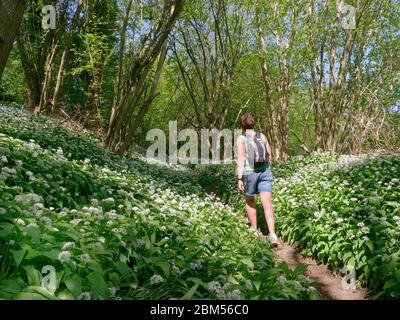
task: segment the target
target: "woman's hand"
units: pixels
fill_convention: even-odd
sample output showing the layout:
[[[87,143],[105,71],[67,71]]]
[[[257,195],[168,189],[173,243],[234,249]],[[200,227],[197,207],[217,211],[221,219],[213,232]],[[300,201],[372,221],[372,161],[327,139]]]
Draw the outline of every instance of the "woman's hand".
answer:
[[[243,192],[244,190],[244,184],[242,180],[238,180],[238,188],[240,192]]]

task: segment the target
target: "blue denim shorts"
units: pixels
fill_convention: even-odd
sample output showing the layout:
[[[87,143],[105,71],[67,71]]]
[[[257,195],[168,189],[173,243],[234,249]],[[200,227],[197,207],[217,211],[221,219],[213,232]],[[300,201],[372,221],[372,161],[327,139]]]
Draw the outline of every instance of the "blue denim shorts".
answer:
[[[264,171],[253,171],[245,172],[244,177],[244,188],[245,194],[249,196],[253,196],[261,192],[272,192],[272,188],[273,178],[272,172],[270,168],[269,168]]]

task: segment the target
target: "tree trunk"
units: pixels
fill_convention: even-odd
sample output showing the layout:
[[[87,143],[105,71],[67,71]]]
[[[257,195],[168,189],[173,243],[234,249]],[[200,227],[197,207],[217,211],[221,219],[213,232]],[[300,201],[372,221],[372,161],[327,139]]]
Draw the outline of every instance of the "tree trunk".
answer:
[[[63,51],[57,76],[56,83],[51,103],[51,113],[56,113],[58,109],[58,101],[60,97],[61,88],[64,81],[65,74],[67,70],[72,43],[73,38],[76,32],[77,27],[79,22],[80,14],[84,5],[84,0],[79,0],[79,2],[74,15],[72,24],[69,33],[67,33],[64,46],[64,51]]]
[[[137,107],[140,100],[145,89],[145,83],[149,73],[155,61],[158,57],[169,34],[183,7],[185,0],[171,0],[166,3],[159,22],[153,25],[144,41],[142,41],[142,46],[133,63],[124,86],[126,90],[121,99],[113,106],[111,114],[109,126],[105,142],[105,146],[111,150],[121,154],[128,150],[129,146],[124,142],[129,133],[131,120],[133,113]]]
[[[159,81],[161,76],[162,69],[166,58],[167,52],[167,42],[166,40],[161,51],[155,74],[153,80],[149,95],[138,114],[132,121],[130,127],[129,133],[125,140],[123,146],[122,144],[122,149],[129,149],[129,146],[132,145],[134,136],[144,117],[146,115],[150,108],[154,99],[155,99]]]
[[[13,44],[16,36],[18,34],[24,12],[26,8],[27,4],[26,0],[0,0],[0,80],[5,67],[5,66]]]
[[[49,57],[47,62],[46,63],[46,70],[41,93],[39,105],[34,109],[35,113],[40,113],[45,106],[46,108],[46,106],[48,102],[48,96],[50,83],[52,76],[52,68],[57,48],[58,45],[53,43],[52,49]]]

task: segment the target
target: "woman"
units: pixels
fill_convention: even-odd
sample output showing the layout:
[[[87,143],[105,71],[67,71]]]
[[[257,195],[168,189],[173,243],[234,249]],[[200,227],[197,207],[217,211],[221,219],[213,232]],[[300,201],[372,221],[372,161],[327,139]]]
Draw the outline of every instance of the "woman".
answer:
[[[275,218],[272,203],[272,184],[273,180],[272,171],[272,163],[271,148],[264,134],[255,132],[254,129],[254,119],[250,113],[246,113],[241,117],[240,122],[243,132],[237,141],[237,167],[238,187],[239,191],[245,193],[246,203],[246,209],[249,221],[252,229],[257,231],[257,218],[256,209],[254,203],[254,199],[256,194],[260,195],[269,232],[268,239],[275,248],[279,244],[277,235],[275,233]]]

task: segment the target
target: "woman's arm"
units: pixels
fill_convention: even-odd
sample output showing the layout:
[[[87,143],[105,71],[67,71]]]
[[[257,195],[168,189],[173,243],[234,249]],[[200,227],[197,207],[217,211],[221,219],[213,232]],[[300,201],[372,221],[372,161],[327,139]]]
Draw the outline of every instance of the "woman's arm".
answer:
[[[240,136],[237,140],[236,142],[237,156],[237,178],[242,180],[238,180],[238,187],[240,191],[243,191],[243,176],[244,172],[245,152],[245,146]]]

